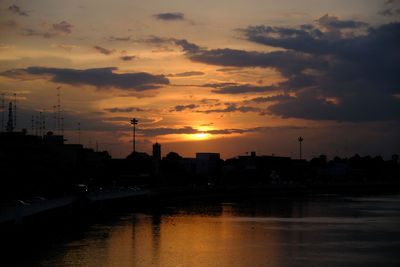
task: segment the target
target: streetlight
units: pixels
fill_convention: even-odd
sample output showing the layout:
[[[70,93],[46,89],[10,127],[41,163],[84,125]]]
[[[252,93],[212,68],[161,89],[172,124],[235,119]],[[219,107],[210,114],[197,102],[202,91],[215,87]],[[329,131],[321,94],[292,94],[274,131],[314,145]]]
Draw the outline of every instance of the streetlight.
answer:
[[[135,153],[135,127],[138,123],[138,120],[134,118],[129,122],[133,125],[133,153]]]
[[[302,158],[302,141],[304,140],[301,136],[299,137],[298,138],[300,150],[300,161]]]

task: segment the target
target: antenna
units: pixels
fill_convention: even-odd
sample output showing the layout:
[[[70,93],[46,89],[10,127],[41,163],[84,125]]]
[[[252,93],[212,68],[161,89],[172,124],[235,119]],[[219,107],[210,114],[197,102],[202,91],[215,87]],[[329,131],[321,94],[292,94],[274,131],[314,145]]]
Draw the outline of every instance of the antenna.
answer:
[[[5,109],[5,93],[1,93],[2,99],[1,107],[2,113],[2,120],[1,131],[4,131],[4,121],[5,117],[4,119]]]
[[[35,122],[35,135],[38,136],[38,127],[39,119],[37,115],[35,118],[36,119]]]
[[[34,117],[32,114],[31,123],[31,128],[32,134],[31,132],[32,136],[34,132]]]
[[[138,125],[138,120],[135,118],[133,118],[130,122],[133,126],[133,153],[137,152],[136,151],[135,148],[135,138],[136,140],[135,136],[136,135],[135,133],[137,123]]]
[[[46,130],[45,132],[46,128],[45,126],[46,124],[45,116],[45,112],[44,110],[42,117],[42,126],[43,134],[41,135],[45,135],[46,134]]]
[[[17,101],[17,95],[18,94],[14,93],[14,129],[16,129],[17,125],[17,119],[16,121],[17,115],[16,117],[17,113],[17,105],[16,107]]]
[[[64,117],[61,117],[61,135],[64,136]]]
[[[9,105],[8,115],[7,132],[12,132],[14,128],[13,120],[12,107],[12,102],[10,102]]]
[[[60,134],[61,126],[60,122],[61,118],[61,94],[60,92],[61,86],[60,86],[56,88],[57,90],[57,128],[58,134]]]
[[[80,140],[81,138],[81,133],[80,122],[78,122],[78,144],[82,143],[81,142]]]
[[[302,141],[304,140],[302,136],[300,136],[298,137],[299,145],[299,157],[301,161],[302,158]]]
[[[42,112],[39,112],[39,136],[42,136]]]
[[[53,107],[53,113],[54,125],[53,130],[56,135],[57,133],[57,113],[56,109],[57,107],[55,104]]]

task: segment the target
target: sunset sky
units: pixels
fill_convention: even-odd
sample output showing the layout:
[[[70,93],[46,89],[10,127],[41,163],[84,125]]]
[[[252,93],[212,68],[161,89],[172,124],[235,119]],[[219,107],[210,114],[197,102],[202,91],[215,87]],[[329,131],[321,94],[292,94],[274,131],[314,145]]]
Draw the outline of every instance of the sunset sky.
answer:
[[[69,143],[78,143],[78,122],[81,129],[80,141],[84,146],[108,150],[116,158],[126,157],[132,150],[132,117],[139,120],[137,131],[137,150],[150,153],[152,142],[161,142],[163,156],[172,150],[186,157],[194,157],[196,152],[220,152],[223,159],[255,151],[259,154],[298,157],[298,136],[303,136],[303,154],[308,158],[324,154],[329,156],[381,155],[387,158],[400,150],[400,0],[249,0],[245,1],[231,0],[152,0],[144,1],[112,0],[34,0],[6,1],[0,0],[0,92],[4,94],[6,108],[2,114],[7,119],[9,103],[17,93],[17,130],[25,128],[32,134],[32,116],[37,117],[42,112],[48,130],[55,130],[54,108],[59,91],[66,138]]]

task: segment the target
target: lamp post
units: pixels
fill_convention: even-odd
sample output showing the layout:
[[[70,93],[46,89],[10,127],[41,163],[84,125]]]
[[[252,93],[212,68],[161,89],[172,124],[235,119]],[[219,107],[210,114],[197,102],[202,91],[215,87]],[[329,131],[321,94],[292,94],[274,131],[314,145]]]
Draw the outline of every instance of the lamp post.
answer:
[[[129,122],[133,125],[133,153],[137,152],[135,150],[135,127],[138,123],[138,120],[134,118]]]
[[[302,158],[302,141],[304,140],[301,136],[299,137],[298,138],[300,151],[299,156],[300,154],[300,161]]]

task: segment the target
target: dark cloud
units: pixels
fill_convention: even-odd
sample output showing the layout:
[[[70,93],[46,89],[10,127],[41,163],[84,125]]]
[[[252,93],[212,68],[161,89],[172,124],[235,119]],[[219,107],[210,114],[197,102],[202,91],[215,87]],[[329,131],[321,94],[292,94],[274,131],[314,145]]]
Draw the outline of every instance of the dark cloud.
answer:
[[[200,133],[198,130],[193,128],[189,126],[186,126],[182,128],[169,128],[165,127],[155,128],[139,128],[138,131],[139,132],[147,136],[170,135],[168,134],[193,134]]]
[[[262,127],[258,127],[241,129],[233,128],[227,129],[223,129],[205,130],[207,131],[197,129],[190,126],[185,126],[181,128],[155,127],[157,128],[139,128],[137,131],[146,136],[154,136],[174,134],[205,134],[203,133],[214,135],[221,135],[240,134],[256,132],[265,132],[273,130],[293,130],[306,129],[307,127],[291,126],[287,126],[267,127],[269,126]]]
[[[193,104],[189,104],[187,105],[178,105],[174,107],[174,108],[170,110],[170,112],[175,111],[182,111],[186,109],[193,109],[199,107],[198,105]]]
[[[54,30],[56,32],[68,34],[72,32],[71,28],[72,30],[73,25],[65,21],[63,21],[59,23],[52,24],[52,30]]]
[[[185,126],[181,128],[169,128],[165,127],[155,128],[139,128],[138,131],[146,136],[157,136],[161,135],[178,134],[196,134],[205,133],[215,135],[225,134],[225,135],[229,134],[233,134],[237,133],[242,134],[247,132],[251,132],[260,131],[264,129],[262,127],[246,129],[220,129],[204,131],[190,127],[191,126]]]
[[[223,94],[237,94],[248,93],[263,92],[267,92],[274,91],[278,89],[274,86],[255,86],[247,84],[243,85],[226,86],[211,91],[214,93]]]
[[[135,59],[137,57],[133,56],[124,56],[120,57],[121,60],[126,61],[131,61]]]
[[[379,15],[386,16],[390,16],[399,15],[400,13],[400,9],[389,8],[378,12]]]
[[[219,102],[219,99],[212,99],[206,98],[208,99],[201,99],[200,102],[204,104],[214,104]]]
[[[233,94],[249,92],[267,92],[273,90],[277,90],[290,93],[291,97],[276,97],[273,104],[267,107],[267,111],[271,114],[280,116],[319,120],[357,121],[400,120],[400,98],[393,96],[400,93],[400,71],[398,67],[400,63],[400,23],[391,23],[367,28],[367,23],[351,20],[342,20],[335,16],[325,15],[316,20],[314,25],[303,25],[296,27],[249,26],[241,31],[246,39],[251,42],[285,49],[285,51],[276,51],[267,53],[232,49],[210,49],[202,48],[185,40],[174,40],[175,44],[182,47],[186,57],[192,61],[212,65],[241,68],[250,67],[272,68],[279,72],[287,80],[271,86],[262,86],[231,84],[209,84],[214,93],[222,93]],[[267,98],[266,102],[273,101]],[[368,108],[372,106],[376,109]]]
[[[178,45],[182,47],[185,54],[191,61],[214,65],[232,67],[251,67],[274,68],[286,76],[290,76],[303,70],[309,68],[320,68],[321,65],[327,64],[326,61],[316,58],[312,58],[302,53],[291,51],[277,51],[268,53],[231,49],[226,48],[224,49],[217,49],[207,50],[199,48],[197,45],[190,43],[185,40],[181,40],[174,42]]]
[[[27,16],[29,15],[18,6],[14,4],[10,6],[9,5],[8,10],[11,12],[17,14],[21,16]]]
[[[110,112],[111,113],[125,113],[134,112],[132,111],[140,112],[144,111],[143,109],[135,107],[121,108],[116,107],[114,108],[107,108],[103,110]]]
[[[266,103],[276,101],[281,101],[289,99],[290,99],[294,98],[288,95],[280,94],[276,95],[267,97],[260,97],[254,98],[246,102],[264,103]]]
[[[359,28],[368,26],[368,23],[363,22],[359,21],[349,20],[341,20],[337,17],[335,16],[331,16],[328,14],[325,15],[317,19],[316,22],[321,26],[329,30],[331,30],[335,28],[337,29],[354,28]]]
[[[170,21],[183,20],[184,20],[184,14],[179,12],[176,12],[172,13],[161,13],[153,15],[156,18],[160,20]]]
[[[177,45],[182,47],[183,51],[188,52],[186,53],[192,54],[198,52],[200,49],[200,47],[195,44],[191,43],[184,39],[172,39],[173,42]]]
[[[111,36],[106,39],[109,41],[120,41],[124,42],[131,41],[131,40],[130,36],[126,37],[117,37]]]
[[[44,32],[29,28],[25,28],[27,29],[23,29],[23,31],[22,35],[27,36],[37,36],[45,38],[51,38],[58,35],[57,34],[57,33],[49,31],[50,32]]]
[[[230,83],[209,83],[201,85],[201,87],[220,88],[221,88],[225,87],[238,85],[238,83],[232,83],[228,82]]]
[[[114,50],[110,50],[99,46],[94,46],[92,47],[101,53],[105,55],[109,55],[115,52]]]
[[[236,104],[228,103],[226,108],[222,109],[218,109],[200,110],[196,111],[196,112],[208,114],[211,113],[224,113],[239,112],[243,113],[252,112],[260,112],[262,111],[258,108],[249,106],[237,106]]]
[[[189,72],[185,72],[181,73],[171,74],[167,75],[167,77],[185,77],[196,76],[200,76],[206,74],[203,72],[195,71],[191,71]]]
[[[50,27],[48,31],[42,31],[30,28],[23,29],[23,34],[21,35],[28,36],[39,36],[45,38],[51,38],[57,36],[71,33],[73,25],[65,21],[61,21],[63,22],[52,24]]]
[[[313,90],[297,93],[297,97],[288,97],[268,107],[268,113],[281,116],[284,118],[301,118],[315,120],[325,120],[348,121],[357,122],[368,121],[391,120],[400,120],[400,101],[392,97],[379,94],[372,95],[368,93],[360,95],[354,95],[349,97],[343,98],[337,103],[328,99],[321,97]]]
[[[126,73],[120,74],[112,72],[118,69],[114,67],[89,69],[84,70],[38,67],[29,67],[25,69],[16,69],[10,70],[0,73],[0,75],[18,79],[23,79],[26,75],[44,77],[51,75],[51,81],[57,83],[62,83],[72,85],[89,85],[97,87],[97,89],[103,89],[112,87],[124,90],[142,91],[159,88],[165,85],[169,84],[169,80],[162,75],[153,75],[145,72],[135,73]]]
[[[378,14],[385,16],[392,16],[393,14],[393,12],[391,8],[387,9],[385,9],[381,11],[378,12]]]

